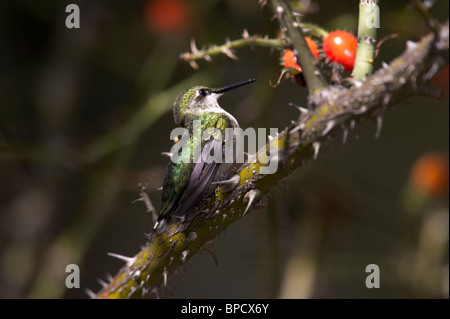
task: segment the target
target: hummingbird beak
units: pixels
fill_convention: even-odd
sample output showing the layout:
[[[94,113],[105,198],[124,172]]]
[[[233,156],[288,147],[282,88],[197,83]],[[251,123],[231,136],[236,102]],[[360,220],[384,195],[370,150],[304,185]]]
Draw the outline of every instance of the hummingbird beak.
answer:
[[[221,88],[215,89],[211,92],[218,94],[221,94],[225,92],[236,88],[242,86],[256,81],[256,79],[250,79],[245,81],[244,81],[227,86]]]

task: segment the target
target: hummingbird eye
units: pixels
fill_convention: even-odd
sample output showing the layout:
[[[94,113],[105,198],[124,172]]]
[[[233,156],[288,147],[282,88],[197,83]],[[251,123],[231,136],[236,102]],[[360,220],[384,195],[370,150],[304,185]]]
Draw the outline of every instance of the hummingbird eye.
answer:
[[[211,94],[211,91],[210,91],[206,89],[199,89],[198,92],[200,96],[204,96],[203,97]]]

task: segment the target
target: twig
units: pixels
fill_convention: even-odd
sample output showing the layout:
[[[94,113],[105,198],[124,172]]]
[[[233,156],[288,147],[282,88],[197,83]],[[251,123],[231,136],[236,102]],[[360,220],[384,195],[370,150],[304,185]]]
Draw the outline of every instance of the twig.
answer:
[[[181,59],[189,63],[194,69],[198,69],[197,60],[203,59],[210,62],[212,56],[223,54],[234,60],[238,59],[233,50],[243,47],[255,45],[256,46],[278,48],[282,48],[286,47],[287,43],[286,39],[272,39],[267,36],[262,37],[258,35],[254,35],[250,36],[247,30],[244,30],[242,34],[242,38],[233,41],[227,40],[225,44],[219,45],[212,45],[205,49],[198,49],[195,43],[195,39],[191,40],[191,52],[185,52],[180,54],[180,59]]]

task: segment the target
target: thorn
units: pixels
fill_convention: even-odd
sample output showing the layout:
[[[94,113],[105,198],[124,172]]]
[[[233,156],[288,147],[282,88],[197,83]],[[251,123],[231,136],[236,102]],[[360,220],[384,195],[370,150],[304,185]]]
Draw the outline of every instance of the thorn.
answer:
[[[111,252],[107,253],[108,256],[116,258],[120,260],[125,261],[125,263],[129,266],[133,265],[136,260],[136,257],[129,257],[118,254],[112,253]]]
[[[206,54],[205,53],[204,59],[208,62],[212,62],[212,59],[210,55]]]
[[[139,280],[140,276],[141,276],[141,272],[140,270],[136,270],[136,271],[132,273],[132,278],[133,276],[134,280]]]
[[[300,111],[300,113],[304,114],[309,112],[310,110],[307,108],[297,105],[293,103],[289,103],[289,107],[290,106],[294,107]]]
[[[217,257],[215,252],[214,243],[213,239],[210,240],[204,244],[201,248],[202,249],[209,253],[213,260],[216,265],[217,266],[218,266],[218,262]]]
[[[386,94],[383,99],[383,105],[386,106],[389,104],[392,97],[391,94]]]
[[[110,273],[107,273],[106,275],[106,279],[110,284],[114,279]]]
[[[261,195],[261,191],[257,189],[252,189],[245,194],[244,198],[244,202],[247,201],[249,201],[248,202],[247,206],[242,216],[245,216],[249,209],[260,196]]]
[[[186,250],[181,253],[181,258],[180,258],[183,263],[186,262],[186,259],[190,252],[189,250]]]
[[[354,130],[353,129],[355,128],[356,124],[355,120],[351,120],[350,123],[350,129]]]
[[[221,49],[221,52],[230,58],[234,60],[238,60],[238,57],[232,52],[233,51],[229,49],[224,47],[224,48]]]
[[[243,39],[247,39],[251,37],[250,36],[249,33],[247,29],[243,29],[242,36]]]
[[[181,59],[185,61],[189,61],[190,59],[190,53],[188,52],[183,52],[185,53],[181,53],[179,57]]]
[[[109,285],[104,281],[102,279],[98,278],[97,281],[100,285],[104,288]]]
[[[321,134],[321,136],[325,136],[327,134],[332,130],[335,125],[335,121],[333,120],[332,120],[327,123],[326,127]]]
[[[312,146],[314,150],[314,154],[313,156],[314,160],[316,160],[319,152],[320,146],[320,142],[317,142],[317,141],[313,143]]]
[[[290,136],[291,135],[297,132],[298,131],[303,130],[305,126],[305,123],[301,123],[295,127],[291,130],[289,132]]]
[[[408,40],[406,43],[407,49],[410,50],[416,50],[418,46],[418,43],[414,42],[415,41]]]
[[[296,11],[292,11],[293,16],[298,17],[302,17],[305,16],[301,13]]]
[[[144,200],[142,198],[138,198],[134,200],[131,202],[133,204],[137,202],[141,202]]]
[[[196,44],[195,40],[193,37],[190,42],[191,53],[192,52],[194,54],[198,54],[200,52],[197,47]]]
[[[368,45],[372,45],[376,43],[376,41],[374,40],[375,39],[369,36],[365,36],[367,37],[364,37],[364,42]]]
[[[167,279],[168,273],[166,267],[164,267],[164,269],[162,273],[163,279],[163,286],[166,287],[167,287]]]
[[[97,295],[91,290],[87,288],[86,287],[85,292],[91,299],[96,299]]]
[[[160,299],[159,293],[159,289],[157,288],[153,288],[150,293],[153,293],[155,295],[156,299]]]
[[[237,186],[240,182],[240,175],[237,174],[227,180],[221,181],[212,182],[211,184],[217,185],[224,185],[222,188],[222,193],[226,193],[231,191],[237,187]]]
[[[424,80],[426,81],[431,80],[434,75],[439,71],[439,63],[434,62],[429,70],[423,77]]]
[[[199,65],[193,60],[190,60],[192,61],[189,61],[189,65],[195,70],[199,69]]]
[[[164,219],[160,220],[162,221],[157,221],[154,225],[153,229],[157,229],[161,227],[162,227],[162,226],[164,223]]]
[[[161,155],[171,158],[169,157],[172,157],[173,153],[167,152],[162,152]]]
[[[163,186],[161,186],[155,189],[158,191],[162,191],[163,190]]]
[[[260,8],[263,8],[266,4],[267,6],[267,0],[258,0],[259,4],[260,4]]]
[[[383,116],[379,115],[376,118],[377,126],[375,136],[376,140],[377,139],[380,137],[382,125],[383,123]]]
[[[362,106],[357,110],[355,110],[354,109],[353,114],[358,115],[364,114],[367,110],[367,106],[364,105]]]
[[[348,130],[349,129],[345,128],[343,130],[343,136],[342,143],[345,144],[346,144],[348,136]]]
[[[382,67],[385,69],[389,69],[389,65],[385,62],[383,60],[382,65]]]

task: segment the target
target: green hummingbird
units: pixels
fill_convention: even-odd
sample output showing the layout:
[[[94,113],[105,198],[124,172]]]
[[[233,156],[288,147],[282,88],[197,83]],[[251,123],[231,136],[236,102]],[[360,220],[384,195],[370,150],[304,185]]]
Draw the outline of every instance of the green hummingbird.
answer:
[[[178,143],[182,143],[181,151],[178,155],[178,160],[174,160],[173,154],[166,170],[163,184],[162,197],[162,202],[155,228],[161,227],[165,220],[172,216],[183,217],[198,201],[214,180],[220,168],[225,166],[219,161],[214,161],[214,154],[218,149],[223,150],[224,144],[225,129],[239,127],[237,120],[229,113],[222,109],[218,103],[218,99],[223,93],[238,87],[254,82],[256,78],[219,88],[212,88],[201,86],[197,86],[184,90],[177,98],[173,106],[174,122],[185,129],[181,139]],[[196,154],[194,150],[196,143],[201,146],[201,151]],[[201,129],[201,135],[195,134],[194,129]],[[210,132],[204,137],[204,131]]]

